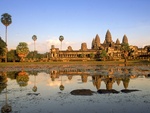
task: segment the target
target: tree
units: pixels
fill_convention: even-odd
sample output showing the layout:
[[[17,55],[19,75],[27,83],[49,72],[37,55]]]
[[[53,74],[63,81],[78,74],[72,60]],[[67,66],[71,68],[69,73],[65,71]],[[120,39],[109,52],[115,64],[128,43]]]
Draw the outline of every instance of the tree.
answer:
[[[32,38],[34,42],[34,52],[36,50],[35,45],[35,41],[37,40],[37,36],[35,35],[33,35]]]
[[[20,42],[16,49],[16,51],[18,55],[21,59],[22,62],[24,60],[24,56],[25,58],[28,54],[29,53],[29,49],[27,43],[24,42]]]
[[[59,38],[59,39],[61,43],[61,51],[62,49],[62,42],[64,39],[65,38],[61,35]]]
[[[0,36],[0,62],[2,59],[2,57],[3,59],[6,54],[6,44],[1,38]]]
[[[6,28],[6,31],[5,31],[5,42],[7,47],[7,26],[9,26],[12,23],[11,15],[7,13],[5,13],[1,15],[1,21],[3,25],[5,25]],[[5,57],[5,62],[7,62],[7,53]],[[8,48],[6,47],[6,48]]]
[[[124,61],[126,64],[127,60],[127,59],[129,55],[130,49],[128,43],[122,43],[121,46],[121,50],[123,54],[124,60],[126,61]]]
[[[35,59],[35,51],[36,50],[35,43],[36,39],[37,41],[37,36],[35,35],[33,35],[32,38],[34,42],[34,52],[33,56]]]
[[[105,50],[102,50],[101,55],[100,53],[100,58],[102,58],[105,62],[105,60],[107,56],[107,54]]]
[[[7,54],[8,58],[8,61],[11,61],[16,62],[14,61],[19,60],[19,58],[16,52],[16,50],[11,50],[9,51],[8,52],[8,56]]]

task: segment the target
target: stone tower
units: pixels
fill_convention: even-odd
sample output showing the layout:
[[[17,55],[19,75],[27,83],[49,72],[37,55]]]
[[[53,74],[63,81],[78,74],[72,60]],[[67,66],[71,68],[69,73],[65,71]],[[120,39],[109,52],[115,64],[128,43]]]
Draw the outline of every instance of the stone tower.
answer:
[[[128,39],[126,35],[124,35],[122,41],[122,43],[124,43],[128,44]]]
[[[99,49],[100,45],[101,46],[100,42],[100,38],[98,34],[97,34],[95,38],[94,40],[93,38],[92,45],[92,49]]]
[[[98,34],[97,34],[95,38],[95,42],[98,48],[99,46],[100,48],[100,38]]]
[[[120,43],[119,39],[117,39],[116,42],[117,45],[121,44]]]
[[[87,49],[87,44],[86,43],[82,43],[81,46],[81,51],[86,51]]]
[[[109,30],[107,30],[105,38],[106,44],[108,44],[112,42],[112,38],[111,34]]]

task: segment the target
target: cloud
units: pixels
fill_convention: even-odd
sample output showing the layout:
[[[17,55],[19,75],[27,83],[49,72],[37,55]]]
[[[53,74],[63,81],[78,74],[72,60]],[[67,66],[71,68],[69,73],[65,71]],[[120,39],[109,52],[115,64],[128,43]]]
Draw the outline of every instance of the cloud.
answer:
[[[53,44],[55,48],[59,48],[60,50],[61,43],[58,38],[54,37],[50,38],[51,37],[47,37],[50,39],[41,42],[37,41],[36,40],[35,47],[36,45],[36,50],[40,53],[42,53],[49,52],[51,48],[51,47]],[[67,50],[68,45],[69,46],[72,46],[73,50],[79,50],[76,48],[80,48],[80,44],[76,42],[72,42],[66,41],[64,40],[62,43],[62,48],[63,50]],[[34,51],[34,42],[32,41],[27,43],[30,51]]]

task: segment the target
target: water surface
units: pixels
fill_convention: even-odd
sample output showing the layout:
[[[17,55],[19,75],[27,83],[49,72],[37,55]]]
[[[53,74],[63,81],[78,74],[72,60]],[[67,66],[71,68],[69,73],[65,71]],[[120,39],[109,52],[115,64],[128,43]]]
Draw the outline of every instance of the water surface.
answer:
[[[150,77],[149,79],[150,73],[150,65],[134,66],[119,66],[85,65],[73,66],[75,65],[64,65],[62,66],[53,66],[49,68],[39,69],[33,68],[29,68],[10,70],[0,71],[0,104],[1,110],[4,110],[4,106],[9,105],[10,111],[13,113],[60,113],[64,112],[69,113],[100,113],[98,112],[107,113],[144,113],[149,112],[150,108]],[[89,89],[94,92],[92,96],[78,95],[72,95],[70,92],[77,89]],[[112,93],[100,94],[96,92],[99,90],[111,90],[114,89],[120,93]],[[129,93],[125,93],[121,91],[125,89],[132,91]],[[135,89],[136,91],[131,92]]]

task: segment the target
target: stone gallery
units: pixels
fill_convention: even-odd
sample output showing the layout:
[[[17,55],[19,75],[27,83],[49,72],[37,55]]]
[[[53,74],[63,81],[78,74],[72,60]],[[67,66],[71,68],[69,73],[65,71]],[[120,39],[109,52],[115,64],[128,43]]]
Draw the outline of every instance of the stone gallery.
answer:
[[[51,47],[50,52],[50,60],[55,61],[80,61],[97,60],[119,60],[124,59],[124,55],[122,48],[123,45],[127,45],[129,47],[128,52],[128,59],[148,59],[150,55],[150,45],[143,48],[139,48],[136,46],[129,45],[127,36],[125,35],[124,35],[121,43],[118,38],[115,42],[112,39],[111,33],[108,29],[105,36],[105,39],[103,43],[101,43],[99,35],[97,34],[93,40],[92,39],[91,49],[89,49],[88,50],[87,45],[85,42],[81,44],[81,49],[79,50],[73,50],[71,46],[68,46],[67,50],[59,50],[59,48],[55,48],[53,44]]]

